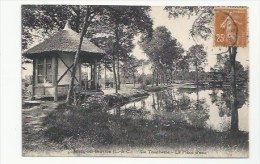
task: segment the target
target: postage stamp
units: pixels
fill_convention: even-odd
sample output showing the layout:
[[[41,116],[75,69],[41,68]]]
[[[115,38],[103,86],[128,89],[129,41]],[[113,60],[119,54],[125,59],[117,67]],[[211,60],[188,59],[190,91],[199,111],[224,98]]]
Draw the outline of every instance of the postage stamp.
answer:
[[[234,46],[243,47],[247,46],[247,8],[215,8],[215,16],[214,31],[215,31],[214,38],[214,45],[217,46]]]

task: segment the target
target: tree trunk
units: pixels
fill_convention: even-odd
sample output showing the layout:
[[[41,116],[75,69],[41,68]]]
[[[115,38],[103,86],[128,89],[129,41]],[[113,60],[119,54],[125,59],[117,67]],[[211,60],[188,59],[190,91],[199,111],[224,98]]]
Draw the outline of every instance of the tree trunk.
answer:
[[[161,85],[161,71],[160,73],[159,69],[157,69],[158,73],[157,71],[158,75],[158,84]]]
[[[98,62],[97,65],[97,90],[101,89],[100,88],[100,81],[101,69],[100,62]]]
[[[124,83],[125,88],[126,86],[126,71],[122,71],[125,73],[123,73]]]
[[[113,60],[112,62],[113,72],[113,76],[114,82],[113,87],[115,87],[115,93],[118,93],[118,89],[117,80],[116,72],[115,63],[115,58],[114,51],[112,56]]]
[[[76,26],[75,29],[78,34],[80,32],[79,28],[80,24],[80,19],[81,15],[80,14],[81,10],[79,8],[76,10],[74,10],[76,14],[76,18],[75,25]]]
[[[196,65],[196,85],[198,85],[198,68],[197,61],[195,67]]]
[[[37,76],[36,78],[36,70],[37,64],[36,66],[36,61],[34,58],[33,63],[33,72],[32,85],[32,99],[33,101],[35,97],[33,96],[35,96],[35,92],[36,80]]]
[[[133,70],[133,84],[135,88],[135,74]]]
[[[82,31],[80,38],[80,42],[75,56],[73,65],[72,70],[71,77],[70,81],[69,88],[66,100],[66,103],[69,105],[71,105],[72,101],[72,95],[74,86],[74,82],[75,78],[76,70],[79,58],[79,55],[80,53],[83,40],[83,38],[89,25],[89,20],[88,22],[89,14],[89,10],[87,10],[87,15],[85,16],[84,23]]]
[[[237,47],[228,47],[230,57],[231,71],[231,89],[231,132],[235,132],[239,131],[238,126],[238,117],[237,102],[236,85],[236,71],[235,66],[237,50]]]
[[[120,89],[121,85],[120,87],[121,83],[120,78],[119,63],[119,56],[120,56],[118,52],[117,59],[117,72],[118,86],[118,90],[120,90]]]
[[[154,93],[152,93],[153,106],[152,104],[152,106],[155,111],[156,109],[155,104],[156,106],[155,102]]]
[[[104,74],[105,87],[106,89],[106,81],[107,77],[106,72],[106,62],[104,65],[105,69],[104,67],[104,73],[105,75]]]
[[[197,103],[198,103],[199,99],[199,95],[198,90],[199,92],[198,79],[198,68],[197,61],[195,65],[196,67],[196,91],[197,99]],[[198,104],[197,104],[197,105],[198,105]]]
[[[178,79],[176,77],[176,70],[174,70],[172,74],[172,80],[174,84],[174,80]]]
[[[158,71],[158,67],[156,67],[156,86],[158,86],[158,80],[159,82],[158,75],[159,77]]]
[[[119,33],[118,29],[119,31],[118,27],[119,29],[119,23],[116,22],[115,25],[116,25],[115,29],[115,33],[116,39],[113,52],[113,66],[114,80],[116,89],[115,92],[118,93],[119,86],[118,82],[118,78],[116,74],[116,67],[115,69],[116,65],[115,67],[116,62],[115,55],[116,53],[119,58],[118,50],[119,48],[119,36],[118,31]],[[119,66],[118,67],[119,69]]]
[[[165,85],[166,81],[165,83],[166,77],[164,72],[162,76],[163,85]]]
[[[152,86],[154,86],[154,81],[155,77],[154,79],[155,75],[155,70],[153,68],[152,79]]]
[[[173,70],[171,70],[170,75],[170,83],[173,84]]]
[[[157,110],[160,110],[160,105],[159,98],[159,94],[160,93],[156,92],[157,104]]]

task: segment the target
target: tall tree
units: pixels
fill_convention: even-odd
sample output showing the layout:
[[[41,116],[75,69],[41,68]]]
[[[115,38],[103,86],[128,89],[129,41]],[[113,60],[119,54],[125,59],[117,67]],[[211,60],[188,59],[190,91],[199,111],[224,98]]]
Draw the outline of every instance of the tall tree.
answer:
[[[83,38],[86,33],[86,31],[88,27],[91,20],[90,16],[91,12],[89,7],[88,6],[87,11],[84,21],[83,28],[81,32],[79,45],[75,56],[72,70],[70,84],[69,83],[69,88],[67,96],[66,101],[67,104],[71,104],[72,102],[72,97],[71,99],[72,95],[74,86],[74,81],[76,72],[76,68],[79,60],[79,55],[81,51],[82,41],[83,43]]]
[[[137,59],[133,56],[128,56],[125,60],[124,65],[122,65],[122,68],[121,68],[125,78],[133,77],[132,78],[133,82],[132,80],[134,86],[135,86],[136,80],[136,75],[138,67],[141,67],[144,62],[143,60],[139,60]]]
[[[153,33],[152,38],[142,38],[142,39],[139,43],[144,52],[148,55],[149,59],[153,64],[156,74],[156,85],[158,85],[159,77],[159,73],[163,78],[164,76],[163,72],[167,72],[167,70],[170,70],[170,74],[172,74],[172,71],[176,69],[176,64],[181,58],[184,51],[180,43],[178,43],[176,39],[172,37],[170,31],[164,26],[158,26]]]
[[[213,28],[212,24],[214,13],[214,7],[212,6],[184,6],[186,7],[178,6],[167,6],[163,9],[166,10],[168,13],[170,18],[174,18],[174,19],[182,16],[186,16],[189,18],[194,16],[196,18],[193,23],[192,27],[190,30],[190,34],[195,42],[197,45],[197,43],[196,39],[201,38],[205,40],[209,39],[212,35]]]
[[[78,64],[80,51],[81,51],[81,47],[83,39],[83,38],[86,34],[86,32],[92,22],[99,18],[94,18],[99,16],[103,14],[104,14],[103,9],[98,6],[85,6],[85,15],[83,27],[81,33],[79,46],[74,59],[74,63],[72,69],[71,77],[70,81],[69,88],[66,101],[67,104],[71,104],[72,102],[72,95],[74,87],[74,82],[75,78],[76,70]]]
[[[119,6],[113,6],[108,9],[110,16],[110,25],[114,24],[115,44],[115,50],[113,54],[112,54],[114,61],[117,57],[117,76],[114,70],[114,74],[115,79],[116,87],[116,93],[118,88],[119,90],[120,88],[120,76],[119,72],[120,48],[120,38],[124,38],[122,37],[127,35],[124,35],[124,30],[129,32],[130,36],[130,37],[133,41],[134,34],[135,35],[139,33],[143,33],[147,35],[146,36],[150,34],[152,30],[152,22],[149,14],[150,8],[151,7],[139,6],[140,7],[132,6],[123,6],[125,7]],[[129,39],[129,35],[128,35],[128,39]]]
[[[204,46],[202,45],[193,45],[195,46],[191,46],[188,51],[187,54],[188,61],[190,61],[190,64],[195,67],[196,73],[196,83],[197,85],[199,81],[198,77],[199,69],[203,67],[207,60],[206,57],[207,53],[204,50]]]
[[[185,16],[185,15],[189,17],[192,16],[197,16],[190,31],[190,33],[192,37],[196,44],[197,44],[196,37],[200,37],[206,40],[207,39],[212,36],[212,22],[214,14],[214,7],[205,6],[195,7],[194,6],[182,7],[167,6],[165,9],[169,13],[169,17],[171,17],[176,18],[180,16]],[[231,67],[231,78],[232,76],[230,83],[232,89],[231,104],[232,115],[231,124],[231,131],[234,132],[238,131],[238,116],[237,105],[236,84],[236,63],[237,47],[235,46],[229,46],[227,51],[223,53],[229,52],[229,55]],[[232,20],[235,25],[236,23]]]
[[[217,62],[212,69],[213,70],[216,72],[221,72],[224,76],[223,80],[227,82],[228,81],[230,81],[231,77],[231,63],[228,55],[226,53],[224,56],[218,55],[217,58]],[[235,67],[236,71],[236,79],[237,83],[242,84],[246,83],[248,79],[248,72],[239,61],[236,61]]]
[[[112,64],[115,87],[116,94],[120,88],[120,61],[131,52],[134,46],[132,42],[134,38],[137,34],[141,33],[147,36],[151,35],[152,29],[152,21],[149,14],[150,7],[138,6],[107,6],[105,9],[105,15],[100,18],[99,26],[98,27],[100,34],[97,35],[100,39],[103,38],[104,42],[109,42],[111,43],[109,47],[105,46],[107,49],[112,60],[111,59]]]
[[[188,56],[186,55],[187,56],[182,56],[176,64],[176,72],[180,72],[182,77],[181,78],[182,81],[184,78],[184,73],[189,71],[189,67],[190,67]]]
[[[196,89],[197,97],[197,101],[199,101],[199,87],[198,89],[199,83],[199,70],[202,69],[203,71],[203,67],[207,60],[206,57],[207,53],[204,50],[204,46],[202,45],[195,45],[190,47],[188,52],[187,53],[187,57],[191,64],[192,65],[195,67],[196,75]]]

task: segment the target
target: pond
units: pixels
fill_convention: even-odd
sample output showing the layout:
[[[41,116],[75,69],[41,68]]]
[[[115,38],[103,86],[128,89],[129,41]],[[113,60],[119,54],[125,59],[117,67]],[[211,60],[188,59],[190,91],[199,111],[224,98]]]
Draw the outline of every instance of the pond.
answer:
[[[135,119],[159,120],[159,122],[165,126],[170,126],[170,124],[188,124],[189,126],[212,129],[216,131],[226,131],[230,129],[231,114],[230,107],[230,88],[228,87],[223,88],[199,89],[198,93],[195,87],[190,86],[186,87],[181,87],[175,86],[165,90],[156,92],[151,92],[148,97],[144,97],[132,102],[126,104],[121,106],[116,107],[109,111],[109,113],[117,115],[121,117],[129,117]],[[249,107],[248,98],[248,88],[241,88],[237,91],[238,103],[239,125],[239,131],[249,131],[248,122]]]

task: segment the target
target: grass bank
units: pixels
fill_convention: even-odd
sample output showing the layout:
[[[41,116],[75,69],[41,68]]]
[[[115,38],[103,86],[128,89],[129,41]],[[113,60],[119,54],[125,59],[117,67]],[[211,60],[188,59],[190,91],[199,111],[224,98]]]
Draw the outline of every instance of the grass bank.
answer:
[[[44,119],[43,124],[46,129],[43,136],[48,143],[53,143],[49,145],[58,145],[59,150],[71,150],[74,152],[86,152],[90,147],[94,148],[113,147],[169,147],[176,149],[181,149],[185,147],[192,147],[198,149],[208,149],[213,150],[216,148],[223,150],[244,151],[248,151],[248,133],[240,132],[234,134],[227,132],[218,132],[208,129],[193,127],[184,123],[173,122],[169,120],[165,120],[155,119],[151,120],[139,119],[134,119],[122,116],[111,115],[106,112],[106,102],[101,100],[100,98],[90,98],[91,105],[83,105],[80,107],[61,105],[55,110],[52,112]]]
[[[105,102],[107,102],[108,107],[111,107],[117,105],[123,104],[141,97],[147,96],[150,94],[147,91],[143,90],[139,89],[141,90],[134,90],[122,92],[117,94],[113,93],[114,94],[108,94],[104,95],[104,98],[103,96]]]
[[[148,85],[144,87],[144,90],[150,92],[155,92],[163,90],[168,88],[169,86],[164,85],[154,86]]]

